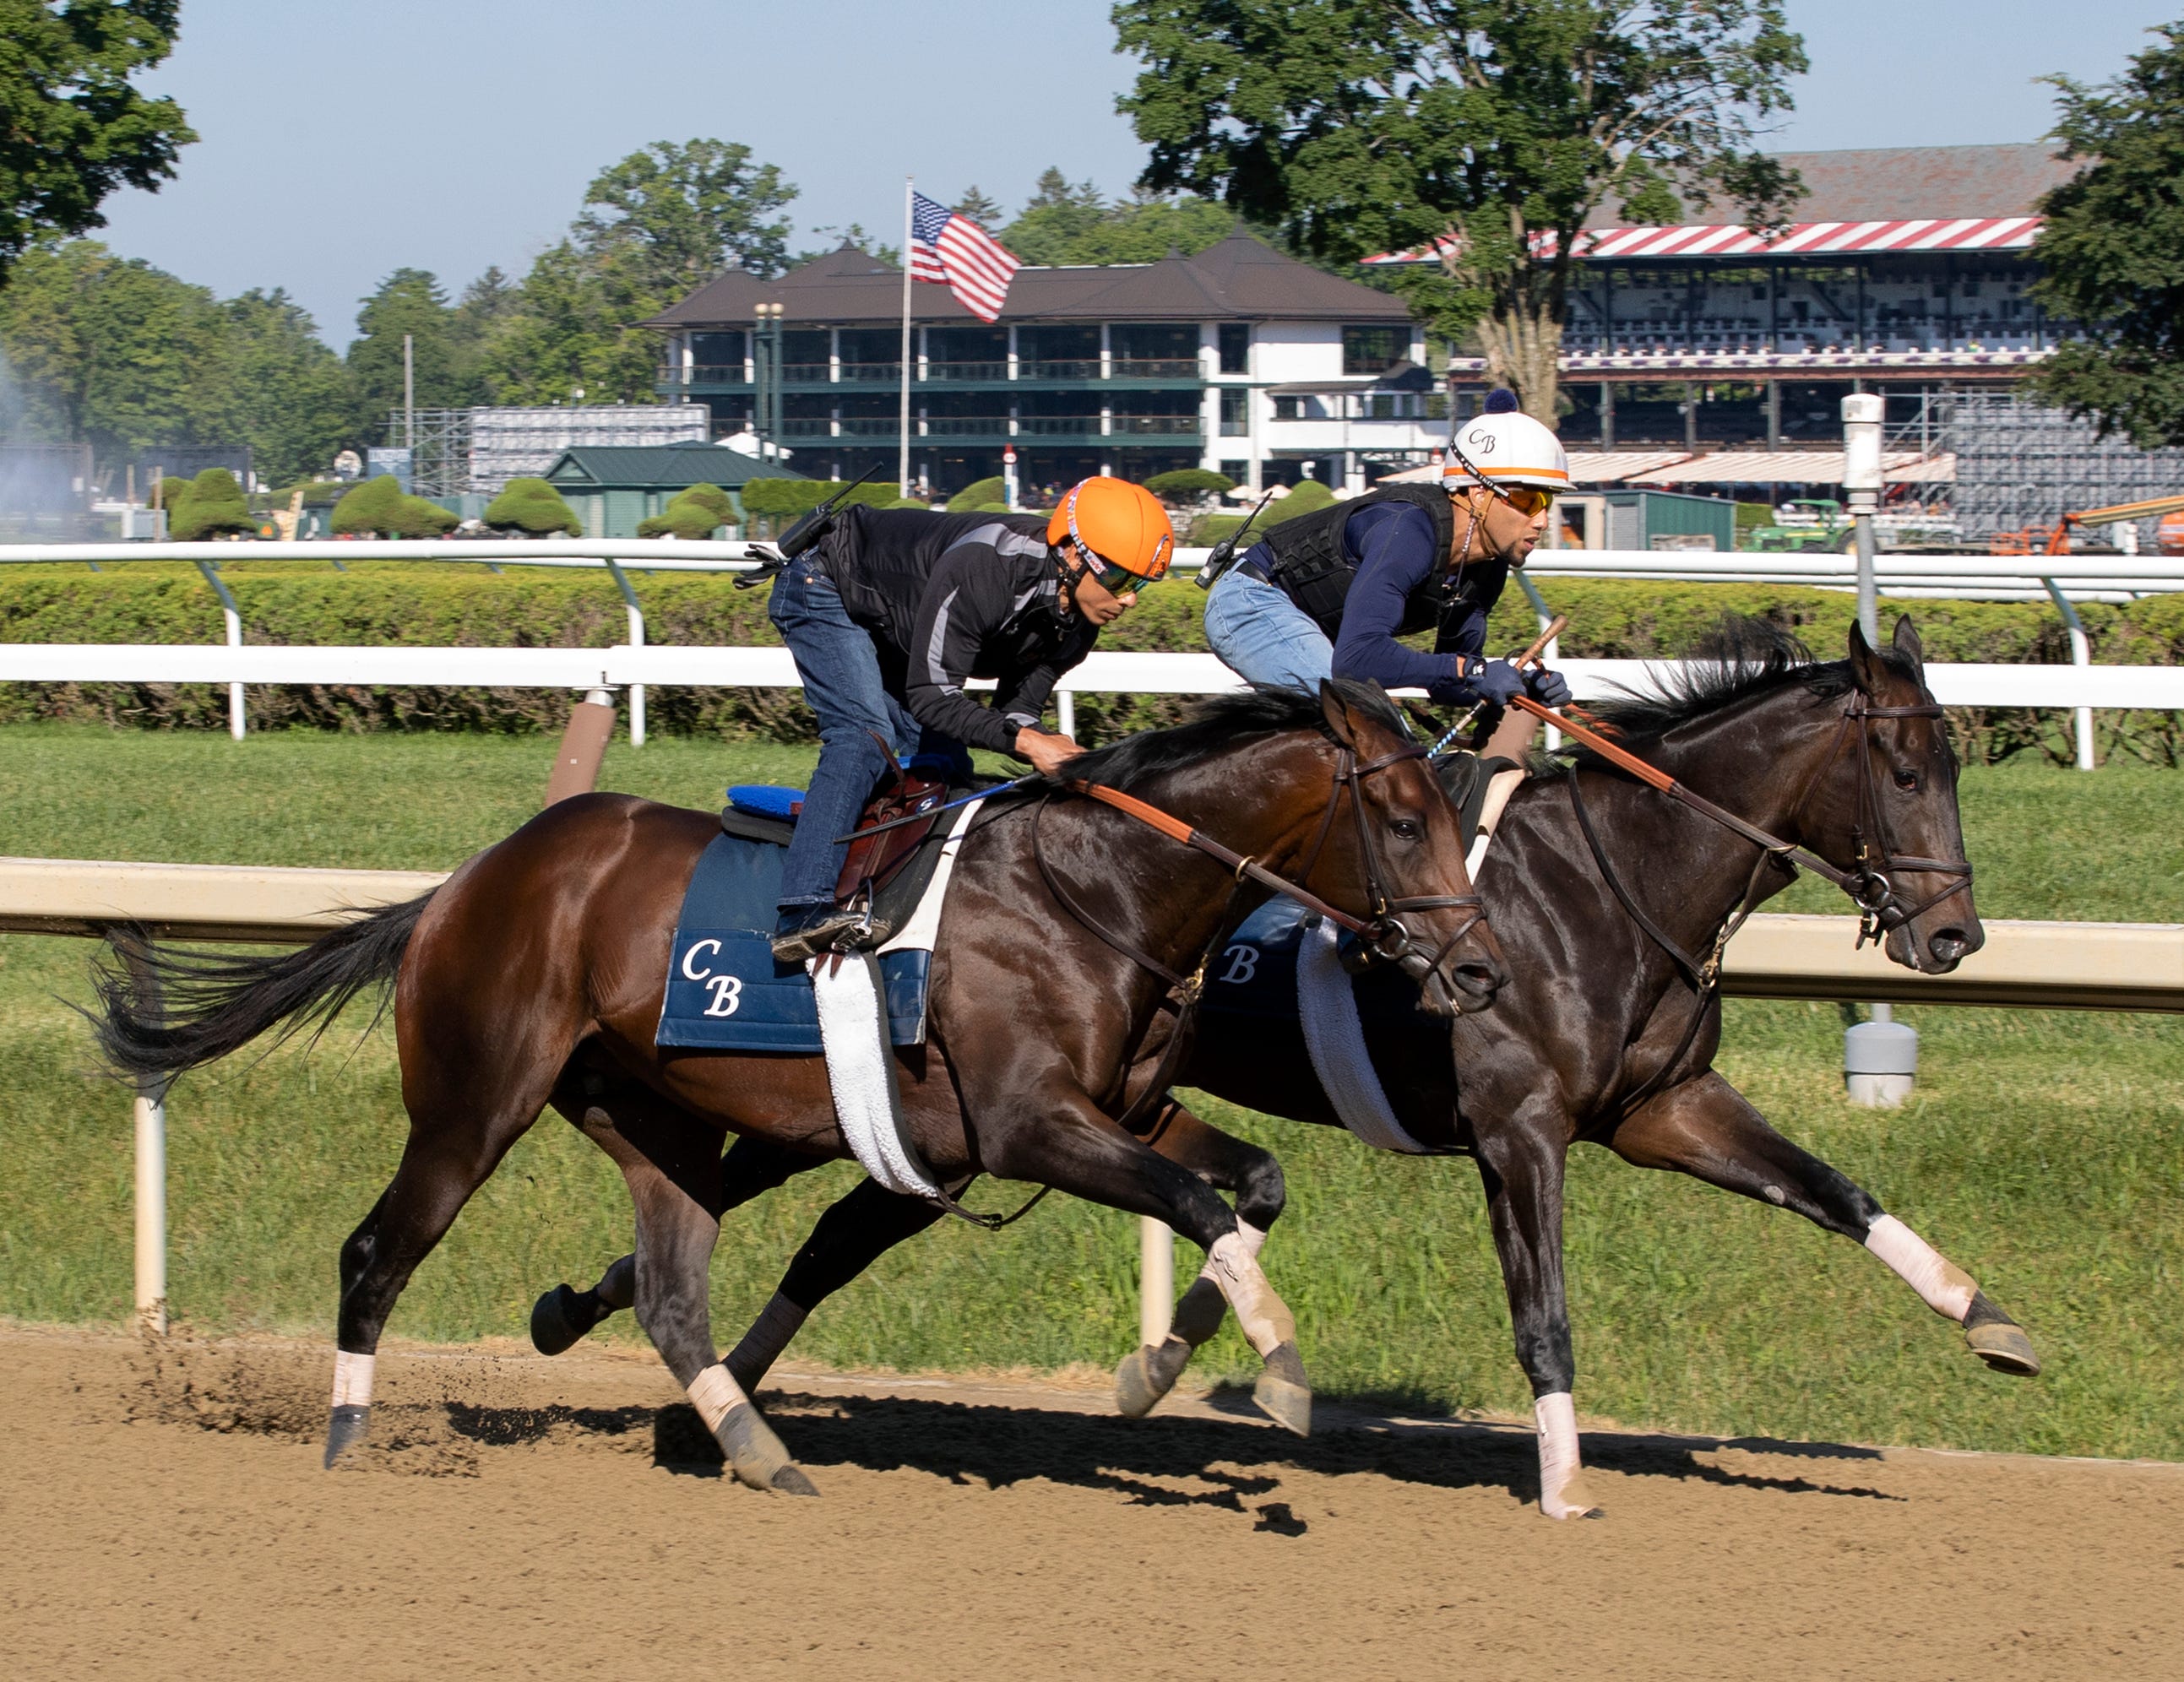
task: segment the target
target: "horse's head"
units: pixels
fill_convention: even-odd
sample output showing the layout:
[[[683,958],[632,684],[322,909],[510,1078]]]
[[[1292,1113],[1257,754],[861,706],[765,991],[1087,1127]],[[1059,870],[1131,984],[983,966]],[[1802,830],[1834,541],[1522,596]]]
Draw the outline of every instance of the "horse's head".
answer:
[[[1849,666],[1852,688],[1832,749],[1798,814],[1805,846],[1854,877],[1851,890],[1885,933],[1884,948],[1892,961],[1925,973],[1946,973],[1984,944],[1964,853],[1957,793],[1958,766],[1939,708],[1924,682],[1922,645],[1908,615],[1899,618],[1888,647],[1875,649],[1855,623],[1849,632]]]
[[[1320,827],[1320,842],[1308,862],[1306,886],[1368,925],[1363,944],[1371,955],[1396,964],[1420,984],[1422,1003],[1436,1015],[1451,1016],[1487,1009],[1508,976],[1501,950],[1467,871],[1459,816],[1425,758],[1377,688],[1329,679],[1321,687],[1322,713],[1336,751],[1339,785]]]

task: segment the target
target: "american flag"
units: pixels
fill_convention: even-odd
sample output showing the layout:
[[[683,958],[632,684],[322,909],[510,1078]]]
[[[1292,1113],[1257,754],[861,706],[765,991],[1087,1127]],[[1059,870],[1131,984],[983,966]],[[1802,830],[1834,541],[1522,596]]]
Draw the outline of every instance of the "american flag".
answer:
[[[947,284],[964,306],[980,319],[989,323],[998,320],[1012,275],[1020,265],[1018,260],[976,223],[920,193],[913,193],[909,272],[914,280]]]

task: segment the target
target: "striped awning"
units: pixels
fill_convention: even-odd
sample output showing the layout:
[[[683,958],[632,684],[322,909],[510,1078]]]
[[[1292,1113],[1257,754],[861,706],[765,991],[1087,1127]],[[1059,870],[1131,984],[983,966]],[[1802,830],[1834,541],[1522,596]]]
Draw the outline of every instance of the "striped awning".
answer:
[[[1581,260],[1692,259],[1945,251],[2019,251],[2031,247],[2042,227],[2042,217],[2020,215],[2005,217],[1808,222],[1794,224],[1769,236],[1755,233],[1741,225],[1641,226],[1591,230],[1579,235],[1577,254]],[[1434,261],[1453,243],[1444,240],[1426,249],[1368,257],[1370,265]],[[1552,235],[1535,236],[1535,249],[1543,256],[1555,248]]]

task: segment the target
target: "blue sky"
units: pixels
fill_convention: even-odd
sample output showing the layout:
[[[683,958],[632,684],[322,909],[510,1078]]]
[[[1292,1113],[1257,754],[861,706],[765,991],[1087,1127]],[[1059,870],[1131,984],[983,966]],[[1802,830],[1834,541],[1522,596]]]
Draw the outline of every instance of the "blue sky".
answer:
[[[804,233],[854,222],[898,240],[903,174],[950,199],[973,182],[1013,210],[1048,164],[1119,193],[1141,167],[1142,150],[1113,104],[1134,68],[1113,53],[1106,1],[811,0],[800,6],[709,0],[388,0],[337,6],[315,0],[186,0],[179,50],[146,84],[180,98],[203,139],[181,154],[179,178],[156,195],[128,191],[109,201],[109,243],[227,295],[253,286],[286,286],[337,346],[351,337],[357,302],[387,270],[407,265],[434,270],[452,291],[493,263],[518,276],[566,226],[598,169],[653,139],[714,136],[745,142],[802,189],[792,209]],[[1790,0],[1814,64],[1771,149],[2030,141],[2053,122],[2044,72],[2104,80],[2144,43],[2144,29],[2176,15],[2176,0]]]

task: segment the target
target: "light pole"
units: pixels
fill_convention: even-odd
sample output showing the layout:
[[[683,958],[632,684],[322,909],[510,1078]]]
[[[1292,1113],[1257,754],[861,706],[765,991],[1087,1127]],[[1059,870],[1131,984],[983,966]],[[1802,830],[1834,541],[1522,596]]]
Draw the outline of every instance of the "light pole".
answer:
[[[1843,486],[1852,521],[1856,544],[1858,619],[1869,644],[1878,648],[1877,611],[1873,521],[1882,485],[1881,434],[1884,400],[1880,395],[1859,393],[1841,399],[1845,446]]]
[[[1884,398],[1860,393],[1841,399],[1845,444],[1843,487],[1853,523],[1857,558],[1857,610],[1858,622],[1868,645],[1877,649],[1879,641],[1873,521],[1883,482],[1881,442]],[[1869,1107],[1893,1107],[1902,1104],[1914,1088],[1917,1063],[1918,1037],[1914,1028],[1894,1022],[1891,1005],[1874,1003],[1869,1021],[1851,1026],[1846,1031],[1844,1066],[1847,1094],[1853,1103]]]

